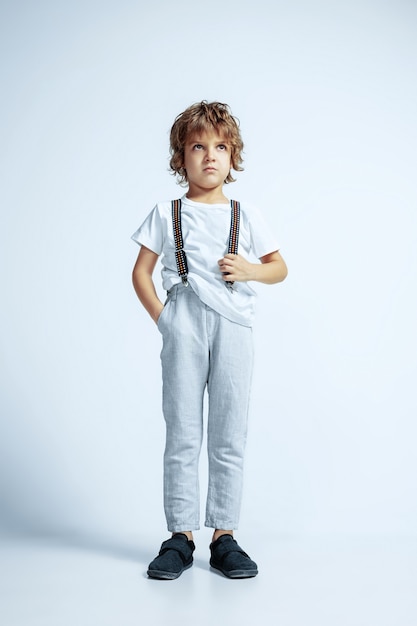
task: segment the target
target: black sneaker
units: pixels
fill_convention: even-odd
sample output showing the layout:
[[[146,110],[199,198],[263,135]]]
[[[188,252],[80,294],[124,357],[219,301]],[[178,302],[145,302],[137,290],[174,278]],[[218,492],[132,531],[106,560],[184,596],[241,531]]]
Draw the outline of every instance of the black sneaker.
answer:
[[[211,556],[210,561],[210,565],[214,568],[220,571],[228,578],[244,578],[253,577],[258,574],[257,564],[251,560],[247,553],[243,551],[234,538],[229,534],[225,534],[220,536],[217,540],[210,545]]]
[[[162,543],[160,551],[158,555],[149,565],[147,573],[149,577],[159,579],[170,580],[178,578],[184,570],[188,569],[193,564],[193,553],[195,549],[195,545],[193,541],[189,540],[184,533],[179,533]]]

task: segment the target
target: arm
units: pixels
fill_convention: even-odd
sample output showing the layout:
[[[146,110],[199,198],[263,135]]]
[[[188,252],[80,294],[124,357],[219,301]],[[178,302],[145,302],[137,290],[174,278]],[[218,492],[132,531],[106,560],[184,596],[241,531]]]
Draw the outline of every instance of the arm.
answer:
[[[144,246],[142,246],[139,253],[137,260],[133,269],[132,278],[134,289],[139,299],[146,310],[156,323],[164,306],[157,296],[152,276],[156,263],[158,259],[158,255]]]
[[[219,260],[218,263],[220,270],[223,274],[223,280],[228,281],[238,281],[242,282],[255,281],[267,284],[272,284],[281,282],[286,278],[288,271],[285,262],[277,250],[260,258],[261,263],[251,263],[240,255],[227,254],[224,258]]]

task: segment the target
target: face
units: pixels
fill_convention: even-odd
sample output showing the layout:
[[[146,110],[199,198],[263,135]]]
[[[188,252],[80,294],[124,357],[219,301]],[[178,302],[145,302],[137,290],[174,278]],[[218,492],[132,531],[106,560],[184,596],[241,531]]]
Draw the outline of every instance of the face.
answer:
[[[191,136],[185,145],[184,154],[184,164],[187,174],[187,179],[191,190],[195,189],[206,190],[213,190],[217,188],[221,189],[231,169],[231,146],[223,136],[214,131],[209,131]]]

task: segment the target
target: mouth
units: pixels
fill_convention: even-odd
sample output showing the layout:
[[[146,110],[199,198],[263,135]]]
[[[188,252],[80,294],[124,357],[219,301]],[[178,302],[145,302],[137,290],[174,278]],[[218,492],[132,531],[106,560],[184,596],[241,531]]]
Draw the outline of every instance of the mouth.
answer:
[[[205,170],[202,171],[209,172],[213,172],[217,171],[217,169],[213,167],[210,166],[203,169]]]

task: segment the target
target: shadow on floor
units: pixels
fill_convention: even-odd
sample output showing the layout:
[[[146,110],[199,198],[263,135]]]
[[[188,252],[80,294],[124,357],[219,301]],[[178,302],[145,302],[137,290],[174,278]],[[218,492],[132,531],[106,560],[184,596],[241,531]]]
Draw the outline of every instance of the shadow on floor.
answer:
[[[47,547],[90,552],[117,559],[137,562],[145,567],[155,556],[153,546],[147,547],[140,544],[145,540],[134,537],[126,538],[101,534],[79,529],[38,529],[36,530],[30,529],[6,534],[1,538],[7,543],[8,538],[15,542],[29,542]]]

